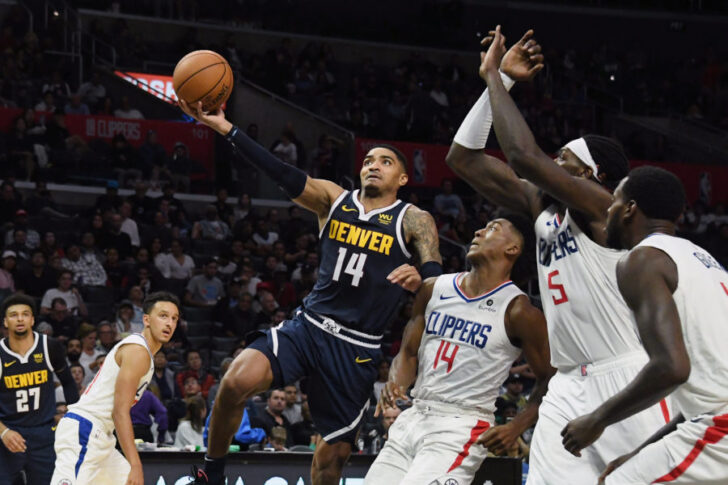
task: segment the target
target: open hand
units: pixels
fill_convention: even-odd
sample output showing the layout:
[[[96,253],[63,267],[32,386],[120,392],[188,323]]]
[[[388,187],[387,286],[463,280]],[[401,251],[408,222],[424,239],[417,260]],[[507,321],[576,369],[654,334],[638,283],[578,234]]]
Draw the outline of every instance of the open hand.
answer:
[[[499,24],[494,31],[490,31],[488,36],[482,40],[481,45],[485,46],[489,44],[487,52],[481,52],[481,63],[479,71],[480,76],[485,79],[487,72],[497,72],[499,69],[503,58],[506,53],[505,42],[505,36],[501,32],[501,28]]]
[[[188,104],[185,100],[179,99],[178,103],[183,112],[192,117],[201,123],[205,124],[219,133],[225,135],[231,130],[232,125],[225,117],[224,111],[220,107],[214,112],[202,112],[202,102],[200,101],[193,105]]]
[[[524,34],[522,38],[507,51],[503,57],[500,64],[500,70],[512,79],[516,81],[529,81],[544,68],[543,60],[542,49],[534,37],[534,31],[531,29]],[[488,47],[493,41],[496,31],[490,31],[488,36],[481,41],[481,46],[484,48]],[[481,66],[479,72],[480,76],[485,80],[485,66],[483,62],[486,56],[481,52]]]
[[[404,389],[393,381],[387,381],[381,392],[380,397],[375,410],[374,417],[378,417],[385,409],[395,407],[397,399],[404,399],[406,398]]]

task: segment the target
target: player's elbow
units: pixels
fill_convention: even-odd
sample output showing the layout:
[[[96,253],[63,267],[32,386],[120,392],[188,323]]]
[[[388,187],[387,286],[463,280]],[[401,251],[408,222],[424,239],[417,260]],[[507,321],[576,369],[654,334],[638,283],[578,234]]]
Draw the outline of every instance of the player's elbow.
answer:
[[[446,163],[455,173],[460,174],[464,171],[469,161],[477,151],[469,149],[460,145],[455,142],[453,142],[446,156],[445,161]]]
[[[667,356],[654,364],[656,382],[662,382],[667,387],[673,388],[679,386],[687,381],[689,377],[691,368],[689,360],[687,356],[683,357],[679,357]]]

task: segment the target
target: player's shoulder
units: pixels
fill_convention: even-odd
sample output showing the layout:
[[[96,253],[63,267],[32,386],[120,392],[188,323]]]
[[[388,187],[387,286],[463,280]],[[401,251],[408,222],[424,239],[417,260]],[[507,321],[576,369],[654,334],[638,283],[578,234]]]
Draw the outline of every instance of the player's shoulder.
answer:
[[[528,296],[525,293],[521,292],[512,298],[508,306],[506,313],[506,322],[509,327],[519,328],[530,327],[536,322],[543,321],[544,317],[542,311],[532,303]]]
[[[431,213],[412,204],[410,204],[404,209],[403,222],[403,228],[407,237],[408,236],[425,232],[433,232],[436,234],[437,230],[434,218]]]

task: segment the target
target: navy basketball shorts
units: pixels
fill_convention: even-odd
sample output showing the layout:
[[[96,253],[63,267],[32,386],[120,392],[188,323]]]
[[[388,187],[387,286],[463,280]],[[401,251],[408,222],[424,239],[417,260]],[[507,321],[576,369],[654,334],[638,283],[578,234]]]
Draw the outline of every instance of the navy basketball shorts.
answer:
[[[381,337],[372,336],[342,327],[332,320],[305,312],[299,312],[293,319],[285,321],[279,326],[260,333],[247,347],[263,352],[271,363],[274,378],[271,388],[280,388],[294,383],[303,377],[308,377],[307,396],[312,417],[318,431],[326,442],[331,444],[342,441],[354,443],[362,419],[369,406],[369,399],[378,374],[378,365],[382,358],[380,343]]]
[[[25,470],[27,485],[46,485],[50,483],[56,456],[54,450],[54,431],[53,422],[45,425],[30,427],[8,426],[22,435],[26,443],[26,453],[12,453],[0,442],[0,485],[7,485],[22,483],[21,472]]]

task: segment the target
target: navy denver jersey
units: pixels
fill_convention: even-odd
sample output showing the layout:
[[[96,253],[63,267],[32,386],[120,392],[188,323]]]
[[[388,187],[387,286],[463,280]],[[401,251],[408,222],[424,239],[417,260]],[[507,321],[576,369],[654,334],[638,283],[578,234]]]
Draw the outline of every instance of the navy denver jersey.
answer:
[[[397,308],[405,290],[398,285],[390,283],[386,278],[392,270],[410,261],[411,256],[406,247],[402,225],[402,219],[409,205],[398,200],[390,206],[365,212],[358,198],[359,190],[342,193],[333,204],[327,221],[320,233],[320,251],[321,257],[318,280],[312,291],[306,298],[303,305],[306,310],[335,320],[345,327],[372,335],[381,335]]]
[[[22,356],[10,350],[7,337],[0,342],[0,420],[9,427],[18,426],[27,427],[38,426],[51,422],[56,412],[55,389],[52,373],[54,369],[48,347],[59,342],[49,340],[46,335],[34,332],[34,344],[26,355]],[[61,354],[52,360],[61,360],[55,364],[65,366],[64,358]]]

